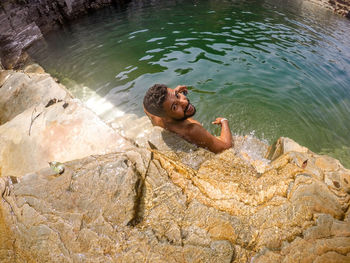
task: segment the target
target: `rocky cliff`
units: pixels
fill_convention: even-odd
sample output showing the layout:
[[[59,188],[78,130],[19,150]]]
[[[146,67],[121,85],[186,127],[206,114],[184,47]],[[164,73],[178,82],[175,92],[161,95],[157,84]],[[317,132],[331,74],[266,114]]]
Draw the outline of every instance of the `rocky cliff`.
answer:
[[[192,145],[158,127],[152,127],[147,117],[125,116],[106,125],[38,66],[31,66],[20,72],[0,71],[0,261],[5,262],[261,262],[350,262],[350,171],[346,169],[335,159],[316,154],[287,138],[281,138],[270,147],[252,137],[235,137],[235,147],[216,155]],[[48,163],[53,161],[62,162],[60,171]]]
[[[128,0],[94,0],[90,1],[82,0],[57,0],[53,1],[45,0],[36,0],[32,1],[22,0],[1,0],[0,5],[0,54],[1,62],[5,68],[9,69],[21,66],[27,58],[25,51],[31,44],[39,39],[48,32],[92,10],[100,8],[104,6],[114,5],[121,8]]]
[[[21,0],[1,0],[0,5],[0,61],[5,69],[20,68],[28,58],[26,50],[32,43],[43,37],[44,34],[92,10],[111,5],[119,7],[125,6],[131,0],[56,0],[52,1],[46,0],[37,0],[33,1]],[[308,0],[343,16],[350,18],[350,0]],[[142,5],[145,0],[134,0],[134,5]]]
[[[309,1],[332,11],[335,13],[348,18],[350,19],[350,0],[307,0]]]

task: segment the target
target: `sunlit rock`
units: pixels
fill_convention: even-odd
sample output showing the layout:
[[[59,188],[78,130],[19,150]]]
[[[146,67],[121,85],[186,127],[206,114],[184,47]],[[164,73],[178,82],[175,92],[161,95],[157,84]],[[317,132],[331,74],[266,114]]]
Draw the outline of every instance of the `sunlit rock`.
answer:
[[[23,72],[7,71],[1,71],[0,78],[0,124],[0,176],[20,176],[49,166],[50,161],[64,162],[85,157],[94,154],[104,154],[123,150],[134,147],[101,120],[78,100],[72,98],[71,94],[64,87],[58,83],[38,65],[33,64],[26,67]]]
[[[232,244],[215,233],[220,230],[211,230],[217,237],[212,239],[198,220],[198,206],[209,215],[218,218],[213,224],[219,220],[225,222],[224,214],[198,204],[194,203],[188,207],[185,195],[162,173],[155,173],[150,167],[144,176],[128,158],[126,153],[92,157],[64,164],[68,167],[61,176],[47,176],[44,170],[24,176],[19,183],[12,185],[9,190],[3,197],[2,204],[5,214],[5,226],[11,226],[11,246],[4,249],[0,255],[4,255],[11,261],[15,256],[9,252],[16,250],[16,258],[25,261],[44,262],[48,260],[60,262],[97,262],[101,261],[118,262],[168,261],[173,262],[231,262],[234,252]],[[199,239],[195,237],[192,229],[196,227],[197,223]],[[148,159],[147,165],[151,160],[148,154]]]
[[[309,150],[305,147],[301,146],[297,143],[290,139],[285,137],[281,137],[272,145],[266,155],[266,159],[267,158],[271,160],[274,160],[280,156],[286,153],[290,152],[294,152],[307,153]]]
[[[0,126],[0,159],[2,176],[21,176],[27,173],[35,171],[48,166],[48,162],[55,161],[64,162],[88,156],[94,154],[103,154],[122,150],[132,145],[124,139],[100,120],[97,116],[87,109],[78,101],[72,99],[56,103],[48,107],[41,105],[34,106],[26,110],[10,121]]]
[[[234,136],[234,147],[216,155],[206,150],[190,144],[176,135],[151,125],[147,117],[139,118],[134,115],[125,114],[106,125],[77,99],[64,98],[45,103],[34,100],[0,127],[0,262],[231,262],[350,262],[350,173],[338,160],[312,152],[288,138],[280,138],[269,150],[266,144],[251,136]],[[42,73],[39,66],[31,66],[21,75],[12,71],[2,71],[0,77],[2,86],[12,83],[14,90],[19,85],[26,87],[46,79],[47,75]],[[62,162],[63,170],[56,170],[49,166],[50,161]],[[26,93],[18,92],[19,97]]]
[[[0,93],[0,125],[14,118],[15,116],[34,105],[39,104],[47,105],[50,100],[63,100],[72,98],[69,92],[61,85],[55,82],[49,74],[42,74],[44,73],[37,74],[8,71],[3,71],[0,83],[1,84]]]
[[[232,149],[216,155],[210,156],[195,169],[183,163],[180,159],[166,151],[138,147],[120,153],[89,157],[64,164],[66,168],[62,175],[51,173],[49,167],[23,177],[18,181],[11,181],[9,177],[2,178],[4,191],[2,206],[4,218],[3,228],[10,229],[9,246],[5,246],[1,255],[14,258],[14,250],[18,259],[43,262],[47,259],[57,258],[61,262],[98,261],[135,262],[144,261],[177,262],[192,261],[209,262],[272,262],[293,262],[297,259],[306,262],[327,262],[333,259],[337,262],[348,262],[350,253],[349,214],[349,194],[343,189],[331,188],[318,176],[313,176],[298,159],[298,154],[302,154],[301,161],[306,156],[312,163],[323,156],[293,152],[285,153],[267,165],[267,171],[260,173]],[[336,171],[349,172],[335,162]]]
[[[303,233],[302,237],[297,237],[290,243],[285,243],[282,247],[280,253],[278,253],[268,250],[263,251],[254,257],[254,262],[269,262],[269,260],[274,259],[274,262],[294,262],[298,261],[303,262],[349,262],[350,244],[350,237],[348,234],[348,230],[350,226],[347,222],[343,222],[336,220],[330,216],[325,214],[320,214],[316,220],[315,225],[309,228]]]
[[[205,205],[227,213],[237,218],[242,222],[249,222],[251,233],[250,240],[244,245],[252,244],[254,252],[281,249],[285,244],[299,237],[302,233],[315,224],[314,220],[320,215],[328,215],[334,220],[342,220],[349,207],[349,195],[338,189],[331,188],[317,175],[309,174],[310,170],[306,172],[307,164],[296,162],[295,156],[298,152],[287,151],[270,164],[265,173],[261,174],[253,167],[230,151],[226,151],[203,163],[198,171],[190,169],[177,161],[159,153],[155,153],[154,157],[160,160],[163,168],[167,170],[174,183],[183,189],[189,200],[197,200]],[[269,252],[263,252],[259,257],[259,262],[270,262],[270,258],[275,258],[276,262],[282,261],[286,255]],[[329,247],[334,242],[339,242],[346,247],[343,251],[348,251],[348,239],[334,237],[334,241],[330,241]],[[304,156],[313,163],[319,158],[326,158],[309,153]],[[340,164],[336,160],[325,168],[333,167],[337,173]],[[339,254],[336,258],[349,260],[341,250],[336,250]],[[318,253],[322,260],[328,258],[325,252]],[[239,232],[245,227],[241,226],[234,230]],[[248,254],[244,253],[241,258],[245,258]],[[312,249],[317,249],[318,243],[316,244]],[[304,262],[311,262],[316,256],[311,259]],[[292,149],[300,150],[299,146]],[[223,233],[230,233],[228,230]]]

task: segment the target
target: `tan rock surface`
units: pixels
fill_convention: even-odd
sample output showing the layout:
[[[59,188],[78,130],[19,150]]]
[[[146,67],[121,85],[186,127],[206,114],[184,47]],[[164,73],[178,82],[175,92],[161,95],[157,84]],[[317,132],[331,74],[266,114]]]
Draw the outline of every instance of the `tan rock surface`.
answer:
[[[77,99],[71,99],[71,95],[49,75],[44,73],[41,67],[37,65],[31,65],[26,68],[24,72],[1,71],[0,78],[0,124],[0,172],[0,176],[22,176],[27,173],[33,172],[48,166],[48,162],[55,161],[64,162],[89,156],[95,154],[104,154],[124,150],[133,146],[97,117],[92,111],[88,109]]]
[[[147,147],[147,141],[151,141],[159,150],[154,151],[154,157],[172,180],[186,194],[187,202],[196,204],[196,209],[192,210],[200,229],[195,231],[216,238],[228,239],[235,249],[234,262],[284,262],[295,262],[296,258],[307,262],[350,261],[348,233],[349,199],[349,170],[343,168],[339,161],[327,156],[320,156],[301,146],[289,138],[281,138],[266,152],[266,146],[251,137],[235,137],[235,148],[218,155],[206,155],[194,148],[185,153],[186,143],[176,138],[170,139],[165,136],[174,136],[161,129],[148,127],[145,133],[135,135],[129,134],[130,139],[137,141],[139,145]],[[327,241],[319,240],[319,236],[309,234],[323,232],[318,225],[324,224],[318,218],[327,217],[334,226],[341,226],[339,231],[326,236]],[[169,228],[176,232],[171,226],[162,226],[163,236]],[[208,206],[215,216],[209,220]],[[225,214],[225,219],[218,218],[219,211]],[[273,162],[262,158],[266,153]],[[156,212],[157,216],[165,209],[163,205],[161,210]],[[169,145],[163,143],[174,140]],[[194,239],[201,240],[200,235]],[[335,249],[340,246],[345,249]],[[299,255],[294,257],[295,252]]]
[[[147,118],[132,119],[132,129],[127,129],[128,118],[109,124],[119,132],[126,131],[120,136],[76,100],[65,99],[48,107],[42,104],[31,106],[0,127],[0,262],[255,262],[350,262],[350,172],[333,158],[317,155],[288,138],[281,138],[267,151],[267,146],[251,136],[234,137],[235,147],[216,155],[187,143],[177,136],[158,128],[152,128]],[[64,171],[61,175],[48,166],[47,161],[64,161]],[[11,72],[5,72],[0,79],[3,83]]]
[[[17,261],[47,262],[165,262],[230,262],[233,255],[233,248],[230,242],[219,238],[212,239],[201,227],[193,225],[193,221],[198,219],[190,211],[201,207],[205,212],[211,209],[193,202],[189,208],[181,189],[173,185],[165,173],[156,173],[151,171],[157,167],[153,162],[146,175],[141,173],[149,164],[151,153],[143,150],[120,154],[89,157],[83,160],[66,163],[66,171],[61,175],[52,175],[45,170],[22,177],[20,182],[11,186],[9,194],[5,193],[3,203],[6,226],[11,226],[12,240],[10,249],[3,248],[0,255],[6,255],[8,260],[21,259]],[[145,161],[143,169],[139,170],[128,158],[128,154],[141,156]],[[199,233],[192,233],[193,229],[198,229]],[[15,255],[10,251],[15,251]]]
[[[40,73],[28,73],[9,71],[2,71],[0,79],[0,125],[5,123],[24,111],[34,105],[41,104],[47,105],[47,104],[51,99],[64,100],[72,98],[68,91],[66,91],[64,87],[55,82],[50,75],[42,72]],[[33,64],[30,68],[34,68]]]
[[[270,262],[271,256],[264,257],[259,254],[264,255],[266,250],[280,250],[297,244],[294,240],[304,235],[305,231],[316,224],[316,218],[320,215],[328,215],[335,224],[345,224],[338,233],[332,232],[325,243],[309,242],[310,249],[314,249],[318,252],[311,258],[306,256],[309,252],[305,249],[301,251],[300,258],[308,262],[312,262],[317,259],[321,262],[329,258],[328,251],[336,252],[338,259],[350,260],[348,256],[350,245],[347,235],[346,224],[342,221],[349,208],[349,194],[339,181],[334,181],[337,187],[327,185],[326,180],[319,180],[319,173],[333,172],[333,174],[343,173],[347,175],[349,171],[342,168],[338,161],[329,159],[329,157],[319,156],[312,153],[306,154],[301,146],[285,149],[301,149],[301,152],[293,152],[278,149],[281,153],[270,165],[265,173],[260,174],[250,165],[245,162],[231,151],[226,151],[203,163],[197,171],[178,163],[174,160],[160,153],[155,153],[155,158],[160,160],[162,167],[166,170],[174,183],[183,189],[189,200],[196,199],[204,205],[227,213],[242,222],[232,228],[236,231],[223,231],[224,237],[235,245],[254,251],[260,262]],[[293,259],[293,248],[287,253],[274,253],[273,257],[276,262],[281,262],[289,257]],[[306,157],[309,163],[315,163],[314,169],[319,169],[316,175],[312,174],[302,162],[299,166],[301,156]],[[235,261],[239,262],[250,256],[245,252],[241,259],[237,257]],[[333,249],[339,245],[344,246],[344,249]],[[325,246],[324,250],[317,250],[318,246]],[[244,242],[240,241],[241,236],[247,237]],[[291,143],[290,138],[287,143]]]
[[[94,154],[103,154],[118,151],[132,146],[124,139],[100,120],[96,115],[86,108],[78,100],[66,100],[47,107],[43,105],[34,106],[26,110],[10,121],[0,126],[0,165],[3,176],[19,176],[47,167],[48,162],[55,161],[64,162],[88,156]]]
[[[348,173],[338,162],[320,165],[316,160],[328,157],[295,152],[284,153],[269,164],[267,171],[261,174],[251,165],[230,150],[203,161],[197,170],[184,164],[168,151],[150,150],[135,148],[126,152],[99,156],[94,156],[64,164],[67,170],[61,175],[54,174],[49,168],[25,176],[16,181],[10,178],[3,178],[2,190],[8,185],[2,200],[3,219],[2,230],[10,234],[0,254],[10,261],[15,257],[20,261],[54,262],[273,262],[350,262],[350,227],[348,218],[349,204],[349,195],[342,186],[330,188],[323,180],[307,171],[307,167],[297,165],[306,156],[310,162],[316,163],[320,173],[330,172],[332,167],[343,173]]]

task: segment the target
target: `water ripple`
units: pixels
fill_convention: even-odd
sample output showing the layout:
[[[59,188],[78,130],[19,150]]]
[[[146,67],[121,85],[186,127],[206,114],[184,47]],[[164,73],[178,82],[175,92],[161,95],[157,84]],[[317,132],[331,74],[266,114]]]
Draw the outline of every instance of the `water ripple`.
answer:
[[[141,106],[144,92],[154,83],[164,83],[174,87],[179,84],[189,84],[191,100],[197,107],[197,117],[212,133],[216,130],[209,125],[215,113],[228,117],[235,133],[246,134],[255,130],[258,137],[267,139],[271,142],[280,136],[288,136],[316,151],[329,153],[350,165],[350,128],[350,40],[347,35],[350,22],[308,4],[298,5],[292,1],[283,2],[277,0],[257,1],[226,1],[204,0],[193,5],[190,1],[176,2],[172,1],[146,2],[142,5],[132,5],[125,11],[104,10],[49,36],[46,44],[38,47],[33,56],[50,72],[68,86],[74,83],[90,88],[122,110],[144,115]]]

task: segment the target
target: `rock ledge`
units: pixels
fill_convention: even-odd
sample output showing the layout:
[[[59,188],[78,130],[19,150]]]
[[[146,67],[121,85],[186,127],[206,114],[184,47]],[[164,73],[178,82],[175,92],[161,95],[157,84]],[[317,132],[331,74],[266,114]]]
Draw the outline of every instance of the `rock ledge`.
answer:
[[[138,129],[126,129],[122,137],[118,133],[128,124],[121,119],[106,125],[37,66],[32,66],[23,72],[2,71],[0,77],[0,262],[260,262],[350,262],[350,172],[332,157],[317,155],[288,138],[281,138],[270,148],[250,136],[235,138],[235,147],[217,155],[198,148],[159,128],[152,127],[146,117],[132,121]],[[48,165],[50,161],[62,161],[63,171]],[[252,156],[247,149],[254,149],[260,157]],[[20,111],[12,101],[17,101],[22,106]],[[47,86],[41,83],[50,83],[50,91],[46,93]]]

